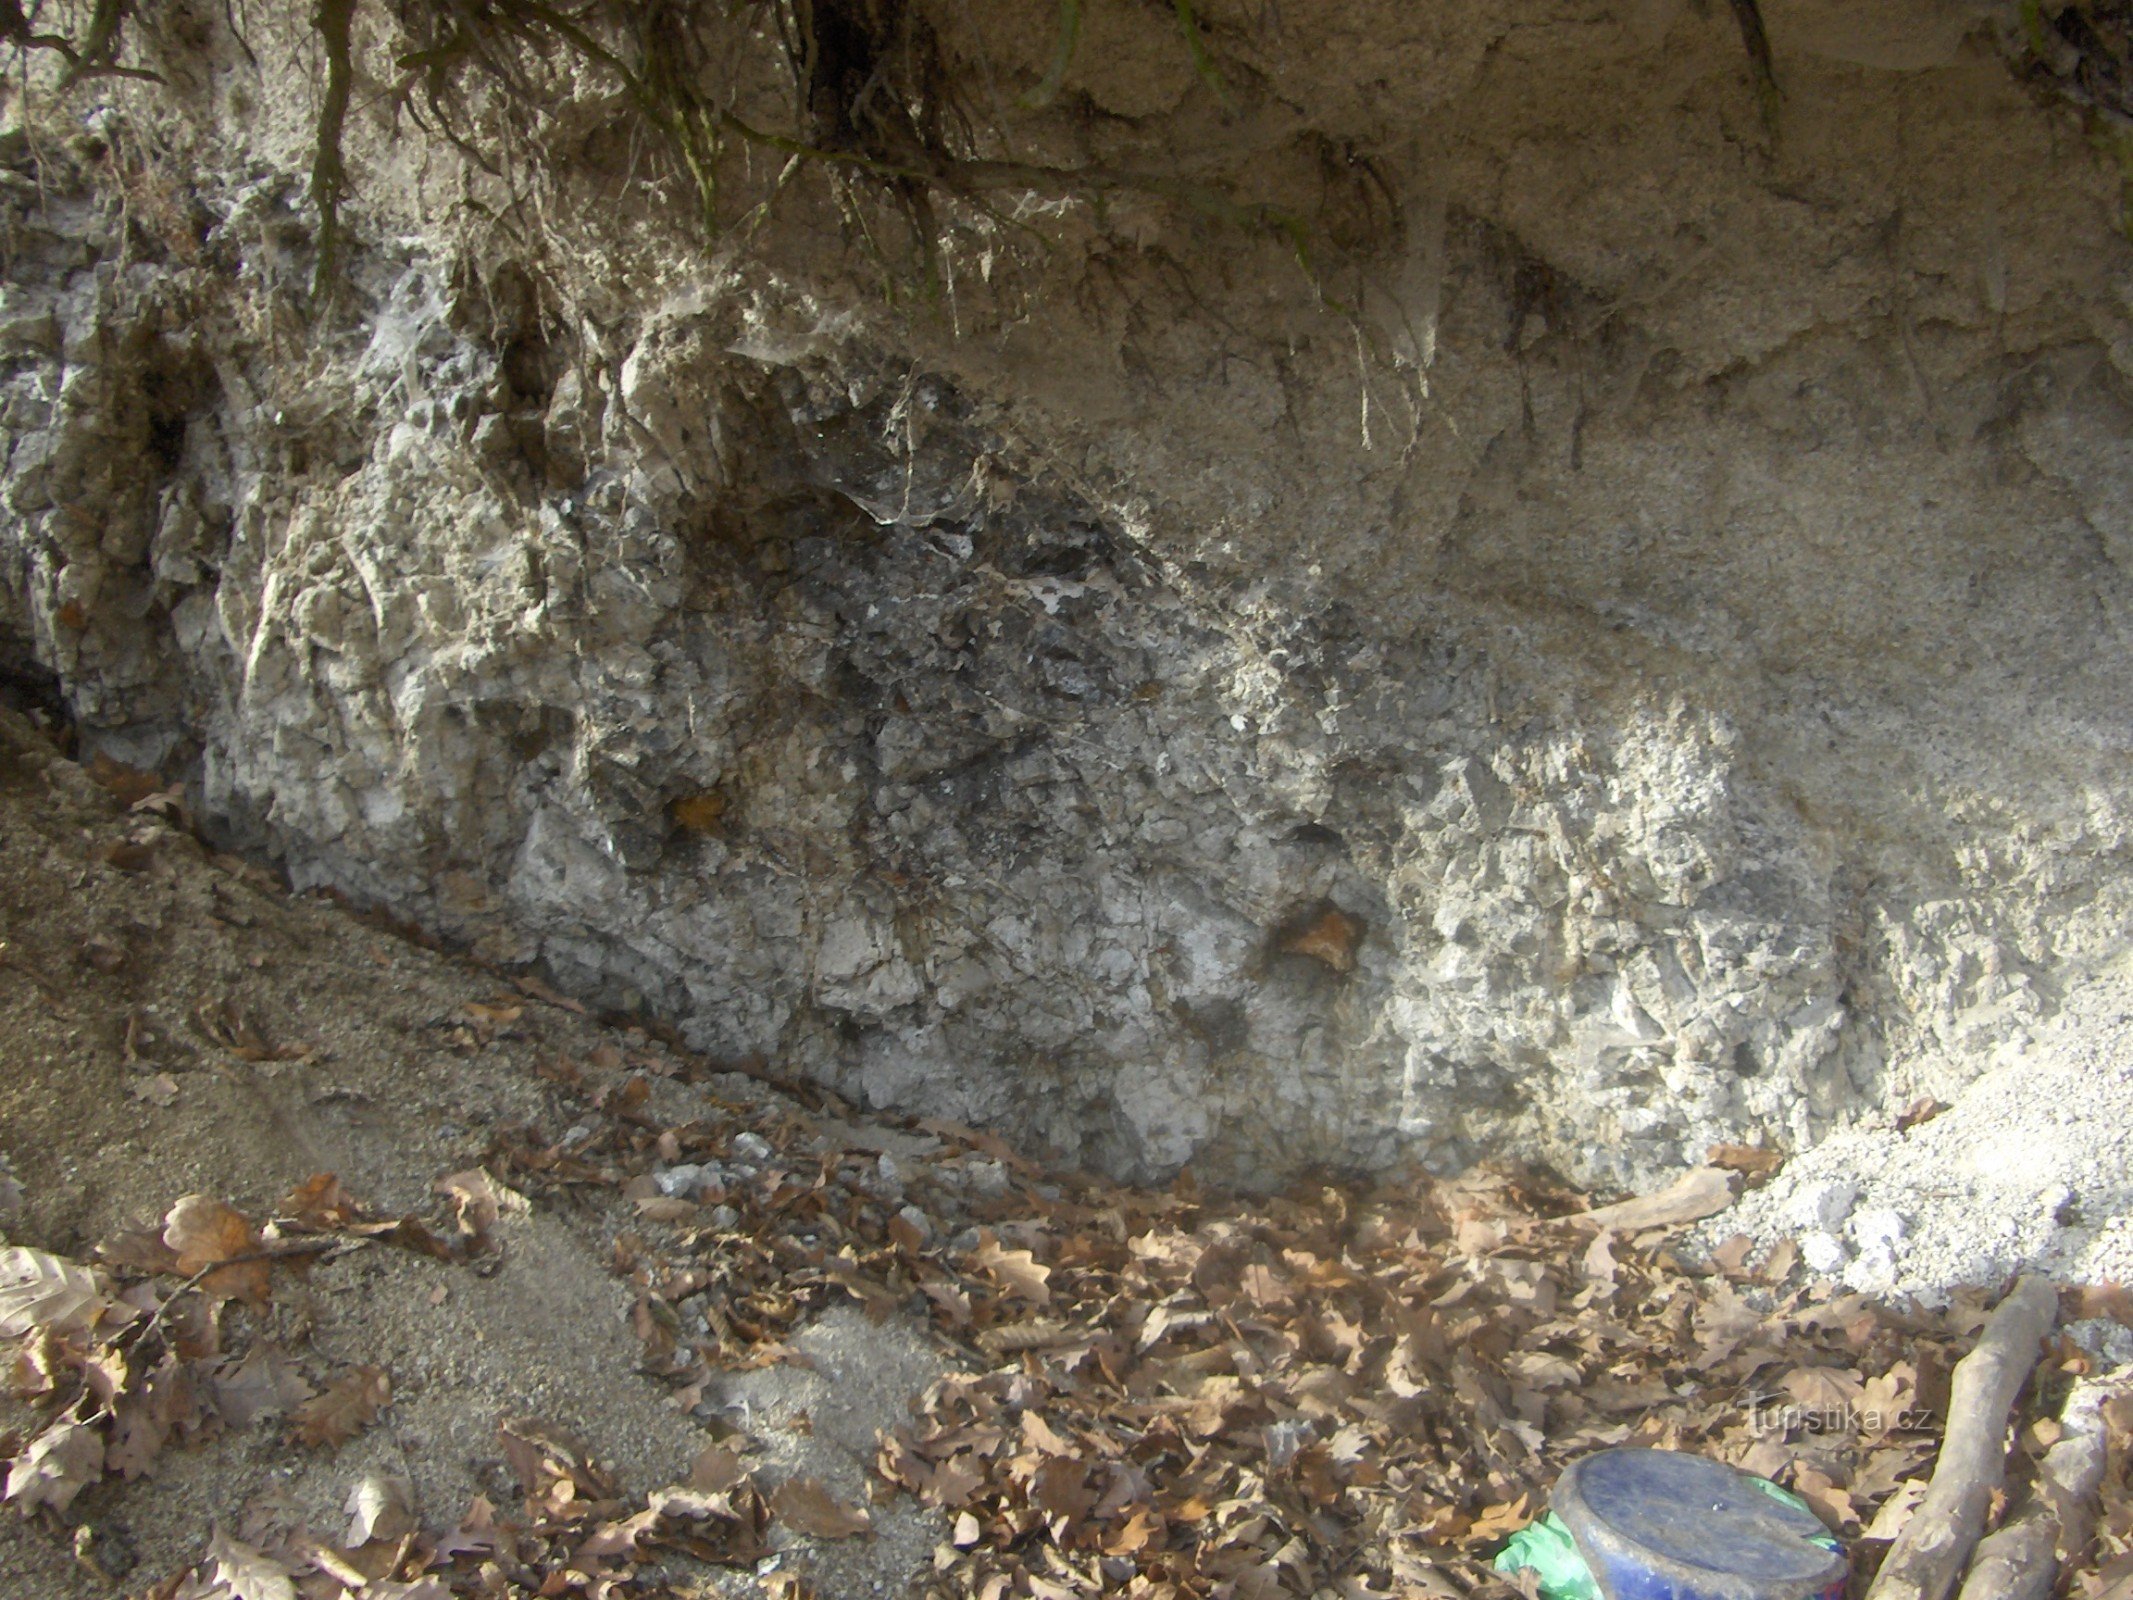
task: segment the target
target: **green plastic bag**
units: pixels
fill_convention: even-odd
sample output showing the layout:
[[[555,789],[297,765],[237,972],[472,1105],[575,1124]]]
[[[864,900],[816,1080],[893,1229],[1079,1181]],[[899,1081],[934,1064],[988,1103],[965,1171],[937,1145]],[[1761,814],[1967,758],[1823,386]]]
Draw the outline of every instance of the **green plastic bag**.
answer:
[[[1570,1530],[1552,1510],[1514,1534],[1492,1564],[1495,1571],[1506,1574],[1528,1569],[1537,1573],[1542,1600],[1600,1600],[1597,1582],[1575,1543]]]
[[[1524,1569],[1536,1572],[1541,1600],[1602,1600],[1596,1580],[1567,1527],[1553,1511],[1513,1534],[1492,1564],[1494,1570],[1505,1575]],[[1772,1498],[1800,1510],[1812,1510],[1802,1498],[1766,1479],[1754,1478],[1755,1486]],[[1814,1542],[1834,1551],[1842,1548],[1840,1539],[1827,1533]]]

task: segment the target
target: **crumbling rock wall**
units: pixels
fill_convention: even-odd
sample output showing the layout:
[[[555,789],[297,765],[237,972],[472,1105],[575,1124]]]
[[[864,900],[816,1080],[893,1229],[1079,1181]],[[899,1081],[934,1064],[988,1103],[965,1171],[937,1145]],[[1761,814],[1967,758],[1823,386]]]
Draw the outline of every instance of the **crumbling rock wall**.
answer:
[[[2070,114],[2017,81],[1988,11],[1912,0],[1894,22],[1816,4],[1765,6],[1787,94],[1776,133],[1762,126],[1737,43],[1689,6],[1431,8],[1341,0],[1308,24],[1207,7],[1257,110],[1227,111],[1124,0],[1089,14],[1138,68],[1069,83],[1100,144],[1234,150],[1286,183],[1302,136],[1340,142],[1400,199],[1401,225],[1329,311],[1281,245],[1147,207],[1060,213],[1053,252],[911,318],[882,307],[814,216],[715,268],[684,235],[576,262],[579,318],[558,317],[532,263],[473,249],[413,163],[380,165],[352,263],[354,315],[306,320],[309,223],[287,129],[133,99],[124,116],[193,118],[203,168],[174,195],[113,197],[88,155],[16,141],[0,348],[0,578],[14,651],[54,675],[89,741],[125,761],[183,770],[211,827],[289,868],[604,1001],[671,1017],[714,1054],[760,1053],[865,1100],[1005,1127],[1115,1172],[1157,1177],[1190,1162],[1219,1182],[1516,1151],[1598,1183],[1643,1181],[1725,1139],[1805,1145],[1851,1117],[1971,1080],[2123,942],[2130,277],[2116,178]]]

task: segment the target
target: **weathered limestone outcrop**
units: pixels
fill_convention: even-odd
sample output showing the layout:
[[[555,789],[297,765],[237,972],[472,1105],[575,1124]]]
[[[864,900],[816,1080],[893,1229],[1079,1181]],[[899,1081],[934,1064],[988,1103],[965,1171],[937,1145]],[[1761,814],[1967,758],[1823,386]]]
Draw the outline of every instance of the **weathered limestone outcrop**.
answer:
[[[1033,210],[1043,250],[949,241],[947,290],[913,312],[883,303],[825,203],[801,199],[742,256],[601,208],[619,157],[547,150],[565,254],[498,244],[449,203],[467,169],[410,127],[365,126],[346,307],[312,314],[299,92],[261,84],[230,51],[194,85],[55,111],[12,151],[0,357],[0,585],[16,657],[51,675],[94,746],[188,774],[202,815],[228,839],[589,995],[677,1020],[706,1050],[769,1055],[864,1099],[1010,1128],[1112,1171],[1156,1177],[1189,1162],[1221,1182],[1518,1151],[1597,1183],[1642,1181],[1724,1139],[1806,1145],[1853,1115],[1973,1079],[2124,941],[2133,273],[2115,166],[2085,143],[2079,113],[2019,78],[1995,12],[1952,4],[1764,6],[1784,98],[1767,121],[1726,8],[1328,1],[1310,17],[1207,5],[1235,108],[1165,38],[1169,7],[1091,3],[1077,67],[1036,137],[1105,158],[1209,163],[1335,242],[1314,286],[1282,237],[1143,195]],[[981,26],[946,2],[935,19],[953,60],[1012,87],[1043,72],[1048,7],[1002,7]],[[160,139],[198,164],[182,180],[140,153]]]

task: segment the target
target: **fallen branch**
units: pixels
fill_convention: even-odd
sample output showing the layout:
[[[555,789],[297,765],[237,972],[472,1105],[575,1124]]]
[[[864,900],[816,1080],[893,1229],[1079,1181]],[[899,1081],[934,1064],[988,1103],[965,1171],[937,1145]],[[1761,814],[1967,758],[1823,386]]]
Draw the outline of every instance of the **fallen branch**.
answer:
[[[1689,1170],[1665,1190],[1561,1218],[1562,1224],[1596,1230],[1607,1229],[1626,1235],[1654,1228],[1683,1225],[1712,1215],[1731,1206],[1735,1197],[1732,1174],[1712,1165]]]
[[[2041,1344],[2056,1319],[2057,1297],[2053,1285],[2042,1277],[2024,1276],[1997,1307],[1974,1349],[1956,1365],[1942,1449],[1927,1494],[1893,1545],[1866,1600],[1946,1600],[1983,1529],[1987,1508],[2004,1478],[2008,1419],[2013,1403],[2039,1358]]]
[[[2062,1433],[2039,1463],[2037,1481],[2029,1497],[2002,1528],[1981,1542],[1960,1593],[1960,1600],[2045,1600],[2053,1591],[2058,1562],[2075,1562],[2090,1543],[2096,1511],[2096,1497],[2105,1470],[2107,1433],[2101,1406],[2124,1382],[2088,1380],[2077,1384],[2060,1414]]]

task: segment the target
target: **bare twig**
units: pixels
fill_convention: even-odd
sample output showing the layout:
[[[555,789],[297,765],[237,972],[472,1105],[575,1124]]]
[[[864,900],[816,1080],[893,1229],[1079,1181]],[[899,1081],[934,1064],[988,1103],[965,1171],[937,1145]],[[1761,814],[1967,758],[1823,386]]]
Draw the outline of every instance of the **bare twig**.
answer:
[[[337,1237],[316,1240],[296,1241],[232,1255],[206,1264],[189,1276],[166,1296],[135,1337],[138,1341],[162,1330],[168,1311],[181,1297],[195,1289],[215,1273],[232,1267],[327,1254],[344,1241]]]
[[[1955,1368],[1943,1446],[1927,1494],[1893,1545],[1866,1600],[1946,1600],[1982,1530],[1988,1505],[2003,1481],[2009,1411],[2039,1357],[2041,1344],[2057,1317],[2057,1294],[2050,1281],[2025,1275],[1998,1306],[1975,1347]]]

